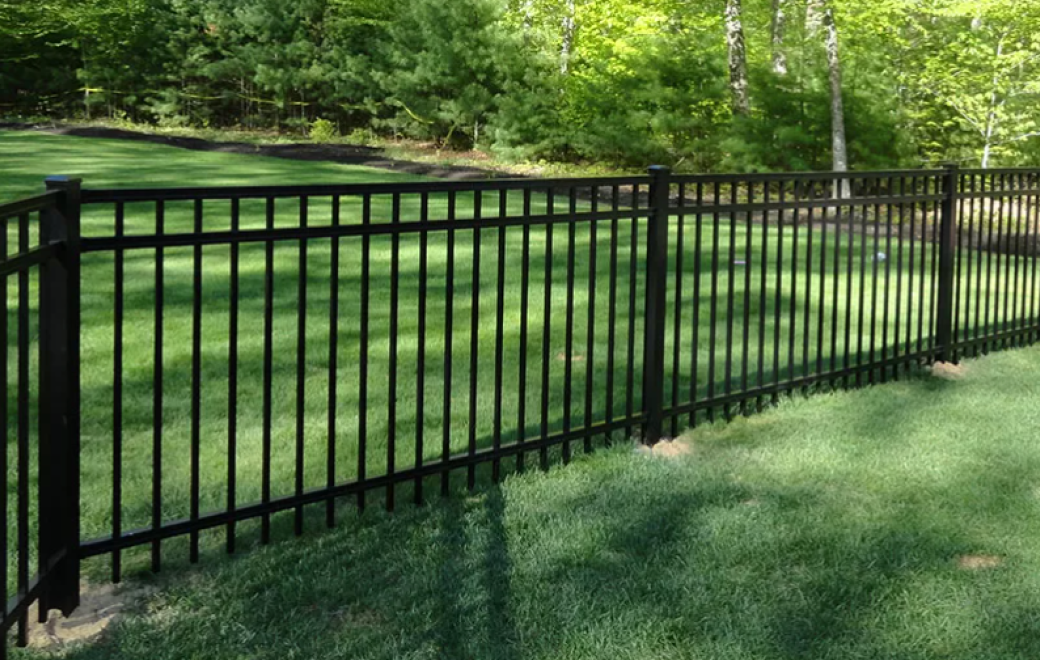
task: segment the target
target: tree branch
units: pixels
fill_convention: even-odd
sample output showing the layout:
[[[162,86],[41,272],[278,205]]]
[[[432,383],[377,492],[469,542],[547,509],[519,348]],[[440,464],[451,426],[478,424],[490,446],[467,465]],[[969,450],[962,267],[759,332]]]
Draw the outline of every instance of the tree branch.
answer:
[[[1003,140],[999,142],[993,143],[993,146],[1001,146],[1013,142],[1021,141],[1033,137],[1040,137],[1040,131],[1034,131]]]

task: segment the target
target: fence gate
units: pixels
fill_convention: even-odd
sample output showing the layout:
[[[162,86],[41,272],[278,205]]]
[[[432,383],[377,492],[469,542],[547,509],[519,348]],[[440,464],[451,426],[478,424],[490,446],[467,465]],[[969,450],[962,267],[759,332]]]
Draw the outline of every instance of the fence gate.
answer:
[[[52,608],[70,614],[79,601],[78,522],[79,473],[78,420],[78,383],[79,299],[79,180],[51,178],[43,195],[0,206],[0,287],[0,336],[5,350],[0,351],[0,408],[4,420],[0,472],[5,481],[0,491],[0,542],[6,558],[0,566],[0,601],[4,606],[1,634],[17,626],[18,645],[26,645],[29,608],[38,602],[39,620],[43,622]],[[0,659],[6,655],[6,645],[0,643]]]

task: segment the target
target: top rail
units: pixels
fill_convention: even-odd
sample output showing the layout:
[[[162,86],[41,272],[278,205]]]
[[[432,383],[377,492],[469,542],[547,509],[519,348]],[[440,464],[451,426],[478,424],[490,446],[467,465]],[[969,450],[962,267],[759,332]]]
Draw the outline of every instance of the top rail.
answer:
[[[669,177],[672,183],[684,183],[688,184],[705,183],[731,183],[786,181],[796,181],[871,180],[905,176],[928,177],[944,175],[944,170],[924,170],[859,171],[836,172],[832,171],[811,171],[779,173],[717,174],[674,174]]]
[[[55,207],[60,193],[56,191],[51,191],[39,195],[4,204],[0,204],[0,220],[2,220]]]
[[[494,179],[451,181],[426,181],[371,183],[325,184],[294,186],[258,186],[196,187],[153,189],[132,188],[122,189],[83,189],[83,203],[149,202],[154,201],[181,201],[203,199],[249,199],[282,198],[302,196],[317,197],[462,192],[563,188],[573,188],[647,185],[650,178],[640,175],[623,176],[539,179],[530,178]],[[901,176],[938,177],[944,174],[943,170],[892,170],[888,171],[812,172],[727,174],[701,174],[671,175],[670,183],[738,183],[791,181],[874,180]]]
[[[1040,169],[1036,167],[1019,167],[1015,168],[999,168],[977,169],[958,169],[960,175],[993,175],[1016,174],[1033,174],[1040,173]]]
[[[640,176],[536,179],[499,179],[448,181],[430,181],[374,183],[328,184],[293,186],[247,186],[150,189],[83,189],[83,203],[143,202],[212,199],[282,198],[303,196],[314,197],[433,193],[584,187],[601,187],[646,184],[648,178]]]
[[[956,194],[959,198],[972,200],[979,199],[995,199],[1006,198],[1029,197],[1040,195],[1040,188],[1004,188],[1002,189],[982,191],[969,191],[961,190]]]

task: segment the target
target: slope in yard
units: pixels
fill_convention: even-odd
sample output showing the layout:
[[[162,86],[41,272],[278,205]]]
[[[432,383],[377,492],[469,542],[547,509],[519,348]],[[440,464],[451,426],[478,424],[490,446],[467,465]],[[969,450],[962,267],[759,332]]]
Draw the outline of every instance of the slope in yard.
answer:
[[[299,658],[698,658],[754,660],[802,658],[999,659],[1040,656],[1040,453],[1035,437],[1040,421],[1040,349],[1025,349],[968,362],[960,378],[924,378],[784,404],[760,416],[696,430],[684,436],[693,452],[668,459],[635,454],[628,446],[595,454],[568,468],[511,477],[502,485],[476,495],[390,516],[370,511],[359,520],[347,515],[337,531],[272,546],[193,574],[162,577],[147,607],[120,622],[97,643],[64,651],[69,659]],[[41,660],[51,653],[35,649],[21,656]]]
[[[45,176],[65,175],[83,178],[85,187],[166,187],[248,185],[303,185],[315,183],[355,183],[398,180],[423,180],[419,177],[355,165],[344,165],[326,162],[308,162],[257,156],[245,156],[229,153],[192,151],[131,140],[51,135],[36,132],[0,130],[0,199],[7,201],[41,192]]]
[[[492,446],[499,415],[503,444],[640,412],[647,221],[622,218],[567,224],[568,198],[540,190],[529,201],[533,215],[554,207],[560,223],[523,227],[429,232],[425,244],[417,234],[371,236],[367,261],[361,237],[309,240],[302,269],[300,241],[277,241],[268,256],[263,243],[163,249],[161,270],[154,249],[127,250],[123,255],[122,363],[116,372],[117,255],[110,251],[86,254],[83,264],[83,535],[89,539],[113,533],[114,441],[121,441],[123,531],[150,525],[155,445],[161,446],[162,520],[173,521],[190,515],[192,440],[199,440],[199,509],[204,513],[261,500],[264,435],[270,428],[272,497],[296,491],[297,442],[303,442],[302,481],[305,489],[327,484],[330,447],[336,450],[332,477],[339,482],[358,479],[362,460],[369,476],[442,459],[442,454]],[[928,351],[935,319],[935,244],[857,232],[836,222],[788,226],[763,223],[739,213],[673,217],[669,247],[665,401],[681,403],[882,359]],[[382,170],[220,153],[199,153],[145,143],[0,131],[0,198],[9,199],[39,191],[46,174],[83,175],[86,187],[314,184],[408,180]],[[1026,292],[1027,261],[980,255],[974,268],[959,275],[974,299],[976,317],[985,292],[984,324],[1007,320],[1009,291],[1014,310],[1036,307],[1035,291]],[[309,224],[328,224],[336,201],[344,223],[361,223],[361,199],[309,198]],[[126,235],[155,233],[159,212],[156,203],[125,203]],[[197,207],[190,200],[167,202],[162,208],[165,233],[193,232]],[[84,207],[85,235],[110,237],[116,229],[113,203]],[[204,231],[228,230],[232,205],[226,200],[208,200],[199,204]],[[277,199],[272,220],[279,229],[300,226],[301,199]],[[265,199],[245,199],[240,204],[241,228],[262,228],[268,220]],[[393,293],[397,292],[397,396],[389,392]],[[456,195],[455,218],[472,218],[478,207],[473,192]],[[447,218],[451,200],[443,193],[427,198],[431,219]],[[385,195],[371,199],[373,222],[387,222],[393,202]],[[421,212],[418,196],[401,196],[403,221],[414,221]],[[147,565],[147,547],[125,553],[128,573]],[[499,212],[499,199],[488,192],[481,201],[485,219]],[[522,213],[524,200],[514,190],[504,200],[508,214]],[[194,380],[195,307],[199,310],[199,379]],[[195,384],[199,389],[199,426],[192,429]],[[263,363],[266,350],[272,355],[270,383],[265,385]],[[502,317],[501,359],[497,357],[496,312]],[[992,260],[996,276],[1014,274],[1012,287],[990,278]],[[179,540],[164,542],[165,555],[179,556]],[[263,415],[265,387],[270,387],[270,420]],[[420,305],[425,309],[423,341],[419,343]],[[236,374],[234,419],[229,377]],[[113,400],[116,381],[122,384],[121,402]],[[223,529],[202,535],[215,544]],[[422,375],[418,368],[420,345],[426,358]],[[196,297],[195,262],[202,263]],[[162,331],[161,362],[154,346]],[[362,346],[368,379],[362,384]],[[330,383],[337,385],[330,415]],[[396,249],[398,278],[391,280]],[[329,314],[336,294],[338,316]]]

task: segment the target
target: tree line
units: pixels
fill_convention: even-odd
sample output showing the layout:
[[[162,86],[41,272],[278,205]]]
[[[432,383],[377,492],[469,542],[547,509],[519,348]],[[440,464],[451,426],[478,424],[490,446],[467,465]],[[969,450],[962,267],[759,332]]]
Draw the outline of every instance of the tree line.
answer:
[[[374,134],[422,139],[453,148],[484,148],[507,158],[591,161],[631,166],[660,161],[688,171],[869,168],[930,165],[952,159],[970,167],[1035,163],[1040,147],[1040,2],[1013,0],[448,0],[0,0],[0,115],[122,119],[171,126],[305,129],[318,119],[330,121],[346,136],[362,140]]]

